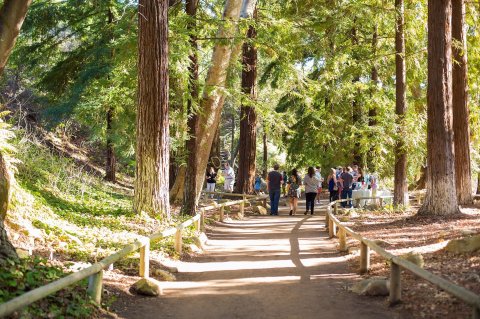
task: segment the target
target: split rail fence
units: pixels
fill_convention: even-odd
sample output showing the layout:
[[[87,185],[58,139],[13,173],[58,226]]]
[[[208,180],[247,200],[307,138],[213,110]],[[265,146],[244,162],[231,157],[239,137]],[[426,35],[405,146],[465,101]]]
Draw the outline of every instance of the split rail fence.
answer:
[[[459,286],[424,269],[403,258],[394,255],[388,252],[371,240],[365,238],[340,222],[336,216],[338,212],[338,204],[349,200],[338,200],[331,203],[327,206],[327,212],[325,221],[325,225],[328,229],[330,238],[338,237],[339,241],[339,251],[347,251],[347,235],[361,242],[360,243],[360,273],[366,273],[370,267],[370,251],[371,249],[391,263],[390,275],[389,302],[392,306],[401,301],[401,270],[404,269],[417,276],[426,280],[432,284],[463,301],[473,308],[472,318],[476,319],[480,319],[480,296],[471,291]],[[355,199],[357,200],[380,199],[377,197],[364,197]],[[391,196],[382,198],[391,198]]]
[[[140,277],[149,278],[150,247],[150,243],[167,237],[174,236],[174,245],[177,253],[182,253],[182,232],[188,227],[193,225],[198,232],[203,232],[205,229],[205,211],[220,209],[220,221],[224,220],[225,207],[236,205],[240,205],[240,214],[244,213],[245,202],[262,202],[265,208],[266,202],[266,196],[261,196],[226,193],[215,193],[234,197],[242,197],[242,199],[215,204],[200,208],[196,215],[174,227],[153,234],[148,237],[142,237],[115,253],[88,267],[46,285],[30,291],[19,296],[0,305],[0,318],[4,317],[49,295],[74,284],[88,277],[89,281],[87,292],[97,304],[101,303],[104,270],[112,264],[122,258],[140,249],[140,258],[139,273]]]

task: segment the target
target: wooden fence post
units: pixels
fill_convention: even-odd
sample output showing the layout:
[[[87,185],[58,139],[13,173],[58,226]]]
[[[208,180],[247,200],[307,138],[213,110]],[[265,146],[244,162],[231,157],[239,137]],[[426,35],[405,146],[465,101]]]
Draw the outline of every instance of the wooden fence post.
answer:
[[[358,207],[356,208],[360,207],[360,200],[361,199],[357,198],[355,200],[355,207]]]
[[[202,232],[201,231],[201,217],[196,221],[195,222],[195,228],[198,233]]]
[[[368,246],[363,242],[361,242],[360,261],[360,273],[367,273],[370,267],[370,250]]]
[[[381,196],[379,200],[380,204],[380,208],[383,208],[383,202],[384,202],[382,197]]]
[[[202,208],[200,211],[201,216],[200,217],[200,230],[201,232],[205,232],[205,210]]]
[[[342,228],[340,227],[338,232],[339,242],[339,249],[342,253],[343,252],[347,250],[346,239],[346,231]]]
[[[95,303],[100,304],[101,304],[103,285],[102,280],[103,282],[103,277],[104,271],[102,270],[97,273],[89,277],[89,282],[87,290],[87,292],[91,297],[94,301]]]
[[[392,261],[391,264],[390,282],[389,303],[391,306],[397,304],[401,299],[401,270],[400,266],[396,264]]]
[[[328,228],[329,226],[329,218],[330,220],[329,214],[331,211],[331,207],[329,206],[327,206],[327,212],[325,216],[325,228]]]
[[[222,205],[220,208],[220,222],[224,222],[224,218],[225,208],[223,204]]]
[[[329,228],[328,226],[329,233],[329,237],[332,238],[333,238],[335,234],[334,231],[334,223],[332,219],[329,219]]]
[[[478,308],[474,306],[473,308],[473,312],[472,317],[474,319],[480,319],[480,308]]]
[[[338,213],[338,204],[339,203],[335,202],[334,207],[334,215],[336,216]]]
[[[240,205],[240,214],[243,218],[244,215],[244,212],[245,202],[241,202]]]
[[[147,278],[149,277],[149,272],[150,252],[150,240],[147,238],[148,239],[143,247],[140,248],[140,269],[139,273],[140,277]]]
[[[174,242],[175,250],[178,254],[181,254],[182,252],[182,230],[181,228],[177,228],[177,230],[175,236]]]

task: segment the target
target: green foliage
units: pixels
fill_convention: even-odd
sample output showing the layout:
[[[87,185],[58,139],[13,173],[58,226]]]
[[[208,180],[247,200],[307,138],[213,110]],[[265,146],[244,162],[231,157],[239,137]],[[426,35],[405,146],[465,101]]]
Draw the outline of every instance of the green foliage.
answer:
[[[145,215],[134,214],[131,207],[133,193],[131,189],[115,184],[105,183],[101,176],[96,176],[85,171],[82,167],[75,164],[71,158],[62,157],[54,153],[41,144],[32,136],[26,136],[13,142],[18,149],[18,156],[20,161],[16,177],[19,185],[14,194],[11,217],[20,221],[25,220],[31,221],[33,226],[43,231],[45,235],[45,239],[54,250],[77,260],[91,261],[112,253],[124,245],[133,241],[140,235],[147,235],[160,228],[165,227],[160,222]]]
[[[68,275],[62,268],[55,266],[40,258],[36,257],[16,261],[6,260],[6,265],[0,273],[0,303],[5,302],[22,294]],[[86,293],[87,280],[83,280],[76,285],[69,287],[49,296],[41,301],[36,302],[20,311],[20,318],[83,318],[90,317],[96,310],[95,306]]]

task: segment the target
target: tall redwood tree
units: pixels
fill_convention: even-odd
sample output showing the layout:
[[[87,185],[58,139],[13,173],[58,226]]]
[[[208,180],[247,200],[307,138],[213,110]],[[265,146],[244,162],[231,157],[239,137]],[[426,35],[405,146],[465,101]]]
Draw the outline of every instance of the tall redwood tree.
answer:
[[[242,65],[242,78],[241,80],[242,92],[248,96],[246,103],[242,103],[241,107],[240,124],[240,137],[238,174],[236,192],[248,194],[253,192],[253,185],[255,177],[256,167],[256,133],[257,117],[255,109],[251,104],[256,98],[257,94],[256,86],[257,70],[257,50],[252,40],[256,39],[256,30],[254,26],[250,24],[247,34],[247,41],[243,44]],[[256,17],[256,9],[253,17]]]
[[[160,0],[139,0],[139,27],[138,98],[137,127],[136,170],[134,208],[137,213],[144,211],[152,215],[169,218],[169,131],[168,108],[168,20],[167,16],[168,8],[168,1]]]
[[[407,106],[406,101],[406,75],[405,54],[404,15],[404,0],[395,0],[396,14],[396,38],[395,42],[396,52],[396,98],[397,134],[398,132],[395,148],[394,200],[394,205],[406,205],[408,202],[408,198],[407,194],[408,190],[407,179],[407,156],[405,148],[405,132],[404,128],[405,116]]]
[[[189,21],[187,25],[189,33],[189,40],[191,48],[191,52],[189,56],[190,63],[189,68],[189,85],[190,97],[187,101],[187,105],[188,119],[187,123],[189,131],[189,137],[186,143],[186,148],[188,152],[187,167],[185,177],[185,181],[183,201],[182,212],[189,215],[195,215],[197,204],[197,196],[196,192],[197,180],[197,171],[196,158],[197,154],[196,149],[196,135],[198,131],[198,116],[194,106],[198,103],[199,94],[198,85],[198,47],[196,33],[196,16],[198,5],[198,0],[186,0],[186,12],[189,17]]]
[[[463,0],[452,0],[452,37],[455,44],[452,48],[453,58],[452,76],[453,78],[452,86],[453,94],[452,106],[453,110],[453,122],[455,155],[455,167],[457,198],[459,204],[469,204],[473,202],[472,191],[470,155],[470,141],[469,118],[468,95],[467,70],[467,53],[465,23],[465,4]]]
[[[427,106],[427,179],[426,187],[427,191],[425,201],[417,214],[430,215],[446,215],[459,213],[455,184],[454,154],[452,114],[452,86],[451,35],[451,0],[428,0],[428,73]]]

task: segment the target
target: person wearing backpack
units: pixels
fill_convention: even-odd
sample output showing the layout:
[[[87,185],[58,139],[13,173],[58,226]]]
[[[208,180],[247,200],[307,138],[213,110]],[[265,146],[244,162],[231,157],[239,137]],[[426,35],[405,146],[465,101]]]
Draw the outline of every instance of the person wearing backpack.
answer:
[[[300,187],[302,183],[300,176],[298,174],[297,169],[293,169],[287,182],[289,186],[288,189],[288,193],[290,210],[289,215],[296,215],[297,210],[298,206],[298,198],[300,198],[301,192]]]

